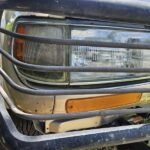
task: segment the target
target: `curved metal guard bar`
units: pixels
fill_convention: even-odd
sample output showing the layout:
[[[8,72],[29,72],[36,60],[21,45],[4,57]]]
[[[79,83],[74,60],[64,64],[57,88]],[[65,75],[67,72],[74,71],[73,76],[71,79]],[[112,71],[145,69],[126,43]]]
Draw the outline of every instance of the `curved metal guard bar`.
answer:
[[[75,72],[127,72],[134,73],[132,72],[139,73],[145,73],[150,72],[150,68],[122,68],[104,67],[81,67],[63,66],[49,66],[39,65],[29,64],[19,61],[13,57],[1,48],[0,49],[0,53],[10,61],[16,65],[24,68],[37,71],[38,70],[45,72],[46,71],[56,71]],[[52,44],[76,45],[102,47],[124,48],[130,48],[138,50],[141,49],[145,49],[150,50],[150,45],[148,44],[140,44],[118,43],[109,42],[91,41],[78,40],[62,39],[52,39],[40,37],[37,37],[28,35],[24,35],[16,33],[0,28],[0,32],[15,38],[17,38],[31,41],[38,42]]]
[[[101,47],[118,48],[123,48],[140,49],[150,49],[150,45],[148,44],[144,44],[134,43],[136,44],[130,43],[118,43],[112,42],[96,41],[79,40],[67,39],[56,39],[41,37],[28,35],[15,33],[4,29],[2,28],[0,28],[0,32],[10,36],[14,38],[22,39],[34,42],[38,42],[50,44],[63,45],[81,46],[86,46]]]
[[[37,65],[25,63],[20,61],[16,59],[4,50],[0,48],[0,52],[3,56],[16,65],[23,68],[27,68],[26,69],[38,71],[39,70],[43,72],[50,71],[56,71],[73,72],[122,72],[139,73],[146,73],[150,72],[150,68],[121,68],[105,67],[79,67],[63,66],[51,66]]]
[[[143,93],[150,92],[150,88],[107,88],[85,89],[59,89],[55,90],[37,89],[31,89],[26,87],[22,87],[18,85],[1,69],[0,70],[0,74],[6,81],[9,85],[20,92],[27,93],[25,94],[40,95],[44,96],[47,95],[67,95],[88,94],[93,94],[124,93],[132,93],[136,92]],[[12,110],[21,117],[28,119],[35,120],[40,119],[38,120],[51,119],[67,119],[82,118],[95,116],[116,115],[120,114],[118,115],[133,113],[145,113],[150,111],[149,108],[129,109],[112,110],[100,111],[87,112],[77,113],[66,114],[44,115],[38,115],[28,114],[21,111],[14,105],[8,97],[6,99],[6,95],[2,92],[2,88],[0,92],[4,95],[6,101],[9,105]],[[54,71],[83,72],[83,71],[92,72],[137,72],[141,73],[146,72],[150,72],[150,68],[132,68],[134,69],[128,68],[109,68],[103,67],[105,68],[99,67],[80,67],[58,66],[46,66],[29,64],[19,61],[2,49],[0,49],[0,53],[4,56],[10,61],[16,65],[27,69],[47,71]],[[48,41],[52,39],[50,39],[21,35],[4,30],[0,30],[6,32],[3,32],[11,36],[15,36],[15,38],[22,38],[26,40],[33,40],[43,42],[47,40],[47,42],[55,42],[61,44],[66,41],[64,40]],[[69,39],[69,44],[72,41],[71,45],[76,43],[77,42],[77,44],[81,44],[83,42],[84,44],[88,44],[88,43],[81,41],[74,41],[70,40]],[[131,45],[119,43],[121,47],[125,46],[125,45],[130,47],[130,46],[135,48],[135,46],[139,48],[138,45],[132,44]],[[140,45],[145,50],[145,46],[149,49],[150,49],[150,45]],[[101,46],[102,43],[97,42],[97,46]],[[107,47],[111,47],[112,46],[107,43]],[[119,45],[112,45],[116,47]],[[110,43],[113,44],[117,44],[115,43]],[[91,42],[90,44],[92,44],[92,40]],[[64,44],[68,44],[68,43],[64,43]]]
[[[126,93],[141,92],[143,93],[150,92],[150,88],[127,88],[129,89],[123,88],[106,88],[100,89],[102,88],[92,89],[68,89],[50,90],[36,89],[36,90],[23,87],[21,87],[12,81],[6,73],[1,69],[0,70],[0,74],[9,84],[11,86],[15,89],[21,92],[29,94],[38,95],[66,95],[85,94],[96,94],[115,93]],[[114,68],[108,67],[110,68],[102,67],[78,67],[60,66],[46,66],[29,64],[22,62],[19,61],[14,58],[9,54],[3,50],[1,49],[0,48],[0,53],[13,63],[21,67],[22,67],[34,70],[53,71],[69,71],[67,72],[74,71],[79,72],[84,71],[91,72],[101,72],[99,71],[106,72],[137,72],[141,73],[146,72],[150,72],[150,68]],[[27,40],[28,38],[38,39],[40,37],[33,37],[31,38],[31,36],[19,35],[3,29],[0,30],[7,34],[20,38],[20,36],[24,38],[25,36]],[[41,38],[39,39],[44,39],[42,38]]]
[[[16,84],[1,68],[0,70],[0,74],[7,82],[11,87],[20,92],[28,94],[37,95],[45,96],[46,95],[76,95],[83,94],[81,95],[86,94],[106,94],[110,93],[108,94],[119,93],[148,93],[150,92],[150,88],[101,88],[85,89],[58,89],[54,90],[40,89],[31,89],[26,87],[22,87]]]
[[[13,102],[8,96],[5,92],[1,86],[0,88],[0,93],[1,93],[0,97],[2,96],[12,111],[20,117],[29,120],[55,120],[70,119],[83,118],[97,116],[103,116],[116,115],[120,115],[118,116],[134,113],[148,113],[150,112],[150,108],[145,108],[129,109],[118,109],[102,110],[86,112],[73,113],[61,114],[38,114],[32,114],[26,113],[17,108]]]
[[[30,114],[24,112],[18,109],[15,105],[10,99],[2,88],[1,86],[0,88],[0,92],[4,98],[6,102],[13,112],[19,116],[19,117],[30,120],[53,120],[68,119],[83,118],[97,116],[117,115],[123,115],[133,113],[146,113],[150,112],[150,108],[146,108],[130,109],[120,109],[114,110],[116,109],[99,111],[84,112],[78,113],[60,114],[48,114],[44,115]],[[150,88],[148,89],[137,88],[131,89],[85,89],[67,90],[37,90],[21,87],[13,82],[2,70],[1,68],[0,70],[0,74],[5,78],[9,85],[13,87],[15,89],[21,92],[35,95],[43,95],[41,96],[48,95],[59,95],[78,94],[82,94],[107,93],[124,93],[141,92],[145,91],[146,92],[150,92]]]

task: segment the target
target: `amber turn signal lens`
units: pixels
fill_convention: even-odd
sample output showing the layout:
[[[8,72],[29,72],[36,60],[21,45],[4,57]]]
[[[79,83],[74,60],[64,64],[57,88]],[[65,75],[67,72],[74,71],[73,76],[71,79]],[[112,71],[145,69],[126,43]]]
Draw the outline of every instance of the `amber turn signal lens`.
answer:
[[[15,39],[14,42],[14,47],[13,51],[14,49],[14,54],[15,58],[16,58],[21,61],[23,60],[23,53],[25,41],[21,39]],[[17,33],[21,34],[25,34],[26,33],[25,28],[23,25],[18,25],[16,31]]]
[[[140,93],[130,93],[128,94],[123,94],[111,95],[103,96],[93,97],[77,99],[71,99],[67,100],[66,105],[66,110],[68,113],[77,112],[91,111],[96,110],[108,109],[115,108],[132,104],[137,103],[139,102],[142,94]]]

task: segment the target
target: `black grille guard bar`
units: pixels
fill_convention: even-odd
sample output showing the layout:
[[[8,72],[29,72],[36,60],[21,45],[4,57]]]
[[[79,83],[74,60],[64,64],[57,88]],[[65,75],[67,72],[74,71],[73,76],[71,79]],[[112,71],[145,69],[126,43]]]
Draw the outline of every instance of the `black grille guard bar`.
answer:
[[[0,28],[0,32],[10,36],[14,38],[17,38],[31,41],[35,42],[39,42],[43,43],[61,45],[69,45],[88,46],[100,47],[119,48],[129,48],[139,50],[143,49],[150,50],[150,44],[141,44],[135,43],[137,44],[123,43],[104,42],[96,41],[90,41],[80,40],[62,39],[52,39],[48,38],[38,37],[27,35],[20,34],[16,33]],[[7,53],[7,52],[0,48],[0,53],[16,65],[27,69],[45,71],[57,71],[76,72],[132,72],[141,73],[150,72],[150,68],[121,68],[103,67],[80,67],[62,66],[48,66],[38,65],[28,64],[17,60],[13,57]]]
[[[146,73],[150,72],[150,68],[121,68],[105,67],[79,67],[63,66],[48,66],[38,65],[30,64],[19,61],[13,57],[5,51],[4,50],[0,48],[0,53],[10,61],[16,65],[20,67],[21,67],[31,70],[37,71],[39,70],[43,72],[50,71],[57,71],[74,72],[122,72],[139,73]]]
[[[82,40],[65,39],[56,39],[41,37],[28,35],[15,33],[4,29],[2,28],[0,28],[0,32],[10,36],[14,38],[16,38],[30,41],[35,42],[45,43],[48,44],[65,45],[71,45],[76,46],[74,45],[81,46],[86,46],[101,47],[118,48],[127,48],[138,49],[136,50],[141,49],[150,49],[150,45],[148,44],[144,44],[140,43],[142,44],[136,43],[137,44],[129,43],[120,43],[99,41]]]
[[[24,87],[21,87],[11,80],[7,74],[1,69],[0,68],[0,73],[3,78],[15,89],[21,92],[28,93],[26,94],[44,95],[69,95],[74,94],[72,95],[79,94],[97,94],[116,93],[126,93],[141,92],[143,93],[150,92],[150,88],[127,88],[129,89],[123,88],[109,88],[85,89],[64,89],[51,90],[41,89],[32,89]],[[62,66],[52,66],[53,69],[51,69],[51,66],[47,66],[35,65],[23,63],[15,59],[4,51],[5,50],[0,49],[1,54],[2,54],[11,61],[18,65],[22,67],[29,68],[33,70],[34,70],[35,67],[37,67],[36,70],[41,70],[42,69],[54,71],[60,71]],[[88,67],[85,70],[88,71],[92,71],[112,72],[141,72],[139,73],[146,72],[150,72],[150,68],[136,68],[132,69],[116,68],[100,68],[90,67],[92,68]],[[78,68],[74,67],[70,67],[69,66],[63,69],[69,71],[70,71],[72,68],[74,71],[78,71]],[[82,71],[81,68],[84,72],[84,66],[83,69],[81,66],[80,71]],[[68,68],[69,68],[71,69],[69,70]]]
[[[97,94],[118,93],[132,93],[136,92],[143,93],[150,92],[150,88],[106,88],[86,89],[59,89],[55,90],[37,89],[31,89],[26,87],[22,87],[18,85],[1,69],[0,70],[0,74],[7,82],[11,87],[19,91],[27,94],[38,95],[43,95],[41,96],[48,95],[66,95],[87,94]],[[9,106],[13,111],[21,117],[28,119],[34,120],[63,119],[83,118],[86,117],[98,116],[115,115],[120,114],[120,115],[132,113],[144,113],[149,112],[149,108],[129,109],[110,110],[100,111],[87,112],[79,113],[64,114],[48,115],[39,115],[27,114],[19,110],[11,101],[5,93],[1,87],[0,93],[5,97],[5,100]],[[150,68],[133,68],[135,69],[127,68],[105,68],[97,67],[99,68],[91,67],[86,67],[88,68],[80,67],[82,68],[74,67],[70,67],[54,66],[45,66],[29,64],[21,62],[12,57],[12,56],[2,49],[0,49],[0,53],[13,63],[21,67],[34,70],[53,71],[83,71],[112,72],[137,72],[141,73],[146,72],[150,72]],[[21,35],[7,31],[3,29],[1,29],[2,32],[16,38],[20,38],[28,40],[39,40],[39,42],[44,42],[45,38],[38,37],[34,37]],[[126,47],[139,48],[138,45],[132,44],[129,45],[125,43]],[[140,48],[146,49],[144,48],[150,49],[150,45],[140,45]],[[65,40],[59,40],[59,42],[62,41],[58,44],[62,44]],[[110,42],[107,47],[111,46]],[[54,42],[58,40],[56,39],[54,40]],[[82,43],[82,40],[78,42]],[[101,43],[101,41],[99,45],[100,47]],[[92,41],[88,41],[91,42],[92,44]],[[123,46],[121,47],[124,47],[124,43]],[[121,43],[120,46],[122,45]]]
[[[32,114],[26,113],[18,109],[13,102],[8,96],[5,92],[2,87],[0,87],[0,91],[1,95],[12,111],[20,117],[29,120],[55,120],[68,119],[83,118],[96,116],[100,116],[117,115],[122,115],[134,113],[148,113],[150,112],[150,108],[149,107],[145,108],[128,109],[117,109],[96,111],[86,112],[75,113],[61,114],[52,114],[44,115]]]

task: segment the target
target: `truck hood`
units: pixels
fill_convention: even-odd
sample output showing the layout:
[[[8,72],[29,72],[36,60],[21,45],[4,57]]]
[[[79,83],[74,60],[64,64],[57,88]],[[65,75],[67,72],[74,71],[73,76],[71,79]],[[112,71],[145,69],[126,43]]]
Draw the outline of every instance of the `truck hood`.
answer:
[[[116,20],[121,21],[140,22],[149,23],[150,21],[150,5],[149,0],[136,0],[132,1],[130,0],[43,0],[39,0],[33,1],[29,0],[21,1],[15,0],[11,1],[7,0],[3,0],[0,4],[0,9],[8,9],[20,11],[33,12],[40,12],[53,15],[69,17],[76,18],[80,18],[97,19],[95,20],[103,19]]]

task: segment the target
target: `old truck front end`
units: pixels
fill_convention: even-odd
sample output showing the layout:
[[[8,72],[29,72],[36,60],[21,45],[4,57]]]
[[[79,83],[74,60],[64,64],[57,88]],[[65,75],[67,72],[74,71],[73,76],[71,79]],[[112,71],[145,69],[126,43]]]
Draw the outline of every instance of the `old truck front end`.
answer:
[[[21,3],[13,2],[7,2],[0,4],[0,8],[13,9],[15,10],[5,10],[3,13],[0,30],[1,34],[1,42],[2,66],[0,73],[3,78],[2,85],[0,89],[1,95],[0,113],[1,139],[2,143],[13,149],[51,149],[55,150],[78,149],[86,149],[99,148],[143,141],[148,141],[150,134],[150,125],[145,123],[149,121],[150,81],[149,66],[150,50],[149,39],[150,35],[149,24],[149,11],[150,7],[148,1],[125,2],[121,0],[117,2],[109,1],[85,1],[81,0],[75,1],[48,1],[43,4],[39,0],[35,3],[25,1]]]

